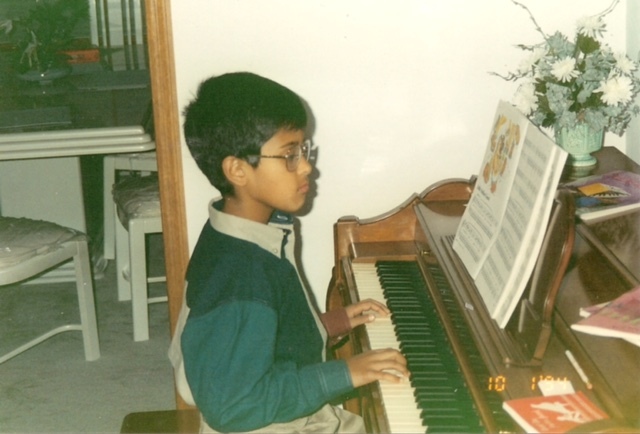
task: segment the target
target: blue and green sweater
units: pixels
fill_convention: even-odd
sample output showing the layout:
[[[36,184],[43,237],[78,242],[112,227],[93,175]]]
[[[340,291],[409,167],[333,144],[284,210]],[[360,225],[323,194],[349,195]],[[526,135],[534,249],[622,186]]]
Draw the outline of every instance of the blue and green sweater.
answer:
[[[196,404],[208,425],[219,431],[247,431],[276,423],[287,422],[313,413],[329,401],[354,388],[345,361],[324,361],[326,334],[319,317],[315,314],[292,260],[293,236],[291,218],[277,212],[268,226],[229,215],[210,207],[210,221],[204,226],[191,258],[187,273],[186,303],[190,311],[181,336],[181,347],[187,381]]]

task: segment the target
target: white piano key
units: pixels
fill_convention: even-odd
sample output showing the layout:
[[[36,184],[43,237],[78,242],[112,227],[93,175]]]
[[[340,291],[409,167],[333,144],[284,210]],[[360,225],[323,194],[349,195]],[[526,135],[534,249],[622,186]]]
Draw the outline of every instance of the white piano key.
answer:
[[[408,433],[426,432],[426,427],[423,426],[421,416],[414,395],[414,390],[409,381],[405,381],[399,384],[382,381],[378,382],[382,398],[382,402],[384,407],[391,432]],[[352,267],[360,299],[372,298],[380,301],[385,301],[383,290],[378,278],[375,264],[369,263],[354,263]],[[372,349],[390,348],[399,349],[400,344],[396,336],[390,317],[378,317],[374,322],[365,324],[370,344]]]

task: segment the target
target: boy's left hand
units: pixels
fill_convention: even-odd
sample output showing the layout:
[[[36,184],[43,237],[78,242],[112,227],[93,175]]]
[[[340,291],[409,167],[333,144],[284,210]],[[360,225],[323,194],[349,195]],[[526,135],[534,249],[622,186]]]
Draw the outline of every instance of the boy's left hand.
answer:
[[[390,313],[389,309],[381,302],[371,299],[367,299],[345,307],[346,312],[352,328],[356,327],[363,324],[373,322],[377,316],[388,316]]]

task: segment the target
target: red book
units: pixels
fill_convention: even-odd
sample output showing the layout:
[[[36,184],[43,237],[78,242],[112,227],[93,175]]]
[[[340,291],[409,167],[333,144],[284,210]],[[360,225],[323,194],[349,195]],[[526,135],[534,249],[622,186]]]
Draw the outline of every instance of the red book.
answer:
[[[604,419],[608,419],[608,415],[600,409],[581,392],[562,395],[529,397],[505,401],[502,406],[527,433],[563,433],[586,423]]]

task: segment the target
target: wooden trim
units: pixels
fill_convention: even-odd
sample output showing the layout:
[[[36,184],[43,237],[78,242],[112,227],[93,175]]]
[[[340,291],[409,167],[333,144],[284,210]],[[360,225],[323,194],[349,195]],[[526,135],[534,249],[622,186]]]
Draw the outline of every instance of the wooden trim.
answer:
[[[145,0],[149,49],[150,73],[158,166],[163,227],[163,231],[171,336],[174,331],[182,301],[184,286],[184,277],[189,258],[184,190],[181,149],[180,115],[178,109],[171,21],[170,0]],[[189,408],[176,392],[177,409]]]

